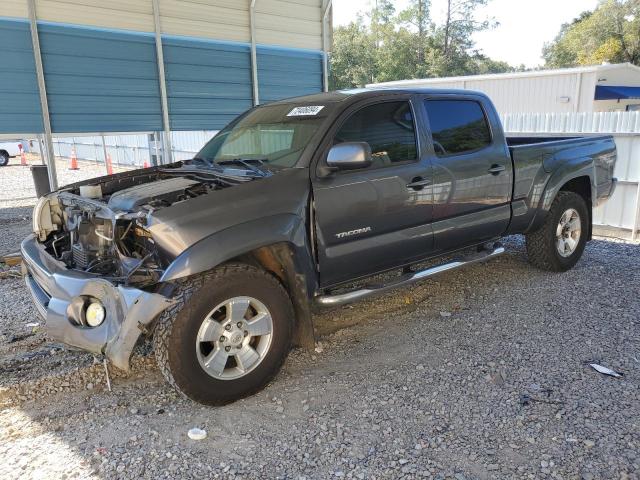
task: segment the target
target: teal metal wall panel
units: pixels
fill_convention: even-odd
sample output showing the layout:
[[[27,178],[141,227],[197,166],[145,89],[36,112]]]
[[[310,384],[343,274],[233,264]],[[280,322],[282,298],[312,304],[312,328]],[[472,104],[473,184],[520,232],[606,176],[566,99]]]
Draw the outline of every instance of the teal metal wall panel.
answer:
[[[163,36],[163,47],[171,130],[216,130],[222,128],[240,113],[252,106],[251,72],[250,67],[250,50],[248,45],[183,37]]]
[[[54,133],[133,131],[162,131],[161,105],[154,38],[151,34],[45,22],[38,23],[52,129]],[[250,47],[246,44],[164,35],[163,42],[171,130],[213,130],[222,128],[236,116],[252,106]],[[0,63],[9,66],[0,77],[0,133],[41,133],[43,129],[28,20],[0,19]],[[320,52],[264,46],[258,46],[258,71],[261,103],[322,91],[322,57]]]
[[[33,50],[28,21],[15,19],[0,19],[0,63],[3,67],[0,76],[0,133],[43,133],[43,128]]]
[[[322,52],[285,48],[259,46],[257,50],[258,74],[260,97],[260,102],[265,103],[289,97],[305,95],[322,91]]]
[[[128,131],[145,131],[162,130],[161,104],[156,61],[155,41],[153,35],[141,33],[109,30],[39,22],[39,33],[53,133]]]

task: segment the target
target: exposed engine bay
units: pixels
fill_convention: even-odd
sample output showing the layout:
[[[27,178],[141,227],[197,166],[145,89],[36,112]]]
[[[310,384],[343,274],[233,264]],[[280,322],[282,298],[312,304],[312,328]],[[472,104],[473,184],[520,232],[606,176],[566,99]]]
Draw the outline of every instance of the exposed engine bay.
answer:
[[[158,281],[168,262],[157,248],[151,234],[147,229],[149,217],[156,211],[210,192],[248,181],[254,177],[245,175],[223,174],[199,168],[189,168],[181,163],[179,168],[154,168],[143,171],[130,172],[79,183],[42,198],[34,210],[34,231],[49,254],[65,264],[69,268],[96,275],[118,284],[143,286],[152,284]]]

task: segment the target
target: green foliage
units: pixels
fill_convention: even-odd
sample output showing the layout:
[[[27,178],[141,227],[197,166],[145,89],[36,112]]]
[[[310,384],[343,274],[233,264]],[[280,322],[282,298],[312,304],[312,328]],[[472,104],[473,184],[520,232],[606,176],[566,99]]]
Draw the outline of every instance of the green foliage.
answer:
[[[334,88],[349,88],[363,85],[372,81],[376,68],[376,57],[370,30],[364,24],[362,18],[358,18],[357,21],[351,23],[347,26],[336,29],[333,35],[333,46],[331,56],[331,74]]]
[[[494,23],[488,20],[475,21],[476,8],[487,4],[489,0],[448,0],[446,18],[440,25],[432,21],[430,0],[411,0],[405,10],[396,13],[392,0],[377,0],[377,6],[348,25],[336,28],[331,56],[331,86],[335,89],[363,86],[368,83],[417,78],[424,78],[510,71],[514,69],[504,62],[495,61],[474,50],[473,33],[493,27]]]
[[[557,37],[551,42],[545,45],[543,55],[547,67],[557,68],[599,64],[604,62],[613,63],[631,62],[636,65],[640,65],[640,0],[603,0],[593,12],[586,12],[569,24],[563,25]]]

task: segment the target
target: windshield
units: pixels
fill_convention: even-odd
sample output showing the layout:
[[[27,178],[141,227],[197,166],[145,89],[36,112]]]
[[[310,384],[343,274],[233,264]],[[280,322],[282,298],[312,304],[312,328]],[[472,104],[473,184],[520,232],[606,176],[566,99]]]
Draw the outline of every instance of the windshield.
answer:
[[[261,107],[253,110],[221,131],[207,143],[197,155],[196,158],[220,163],[240,160],[244,161],[259,160],[271,166],[282,167],[291,167],[295,166],[309,141],[324,119],[322,108],[317,106],[303,108],[288,104]]]

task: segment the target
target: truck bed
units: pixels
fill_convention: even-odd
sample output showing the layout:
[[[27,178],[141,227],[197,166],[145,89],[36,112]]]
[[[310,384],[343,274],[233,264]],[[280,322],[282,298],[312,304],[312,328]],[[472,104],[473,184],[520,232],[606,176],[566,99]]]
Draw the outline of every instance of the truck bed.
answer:
[[[560,141],[573,140],[577,140],[589,137],[565,136],[535,137],[526,136],[518,136],[514,137],[506,137],[506,140],[509,147],[515,147],[525,145],[537,145],[543,143],[551,143]]]
[[[565,165],[573,165],[575,169],[580,165],[591,165],[593,178],[596,184],[592,186],[592,202],[594,207],[610,195],[613,182],[613,162],[615,162],[615,144],[612,136],[566,137],[508,137],[507,142],[514,168],[514,187],[512,199],[515,213],[519,210],[529,212],[522,217],[527,217],[541,206],[541,193],[547,189],[547,184],[554,181],[553,175],[556,171],[562,173],[566,169]],[[529,219],[521,218],[514,218],[513,227],[520,228]]]
[[[559,137],[507,137],[507,141],[514,167],[516,186],[523,177],[522,173],[529,172],[523,176],[529,178],[533,170],[538,170],[535,166],[542,167],[547,172],[553,172],[556,164],[561,161],[582,158],[593,161],[595,165],[596,185],[611,182],[611,170],[607,162],[611,153],[615,151],[615,144],[612,136],[566,137]],[[518,197],[514,193],[514,199]],[[601,171],[600,167],[605,167]]]

